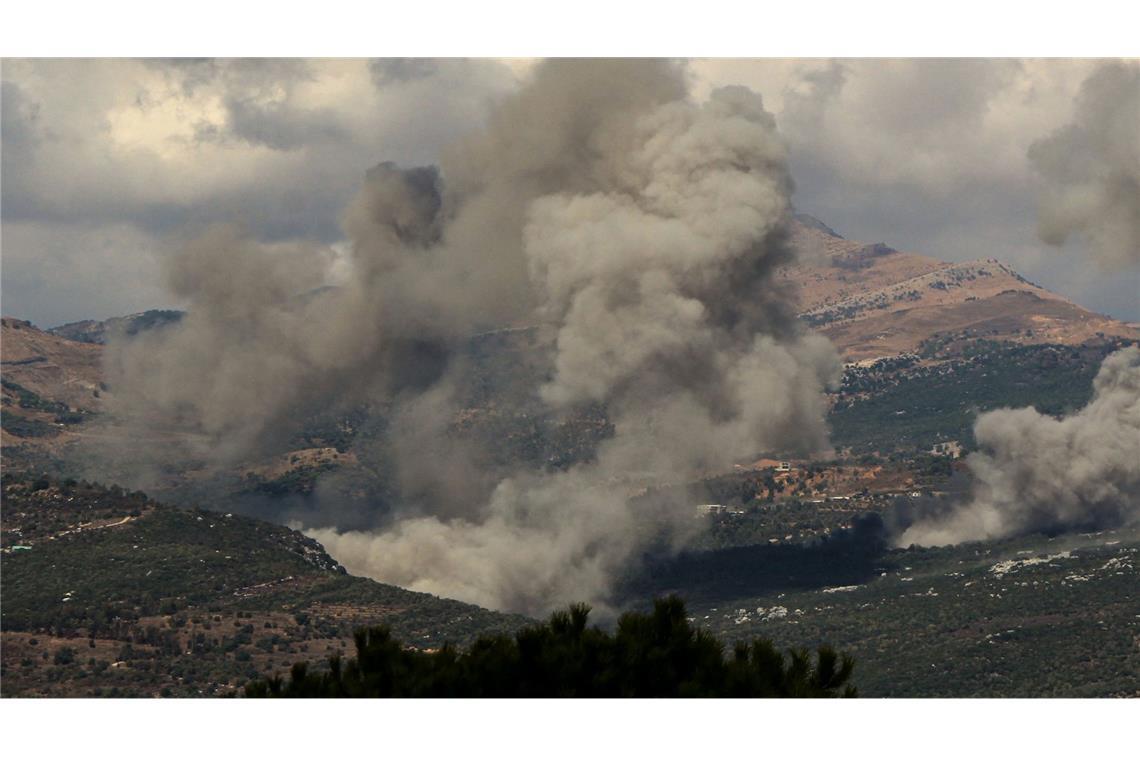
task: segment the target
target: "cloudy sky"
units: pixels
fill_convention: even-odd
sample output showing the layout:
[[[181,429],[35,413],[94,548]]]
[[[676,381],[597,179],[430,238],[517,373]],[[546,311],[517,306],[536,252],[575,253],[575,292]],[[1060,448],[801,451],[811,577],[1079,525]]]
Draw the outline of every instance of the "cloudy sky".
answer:
[[[340,215],[368,168],[386,159],[406,166],[433,162],[459,137],[478,127],[491,102],[518,87],[532,66],[527,60],[31,60],[7,59],[2,65],[2,312],[46,326],[179,304],[163,288],[162,262],[183,241],[213,222],[238,222],[265,241],[314,240],[335,250],[341,241]],[[692,97],[701,99],[716,85],[744,84],[761,93],[790,149],[797,209],[818,216],[846,237],[913,250],[950,261],[997,256],[1031,279],[1099,312],[1140,320],[1140,273],[1132,258],[1096,257],[1078,224],[1067,238],[1053,234],[1048,245],[1038,234],[1038,204],[1049,189],[1042,161],[1029,159],[1034,143],[1059,146],[1082,120],[1082,86],[1103,64],[1087,60],[692,60]]]

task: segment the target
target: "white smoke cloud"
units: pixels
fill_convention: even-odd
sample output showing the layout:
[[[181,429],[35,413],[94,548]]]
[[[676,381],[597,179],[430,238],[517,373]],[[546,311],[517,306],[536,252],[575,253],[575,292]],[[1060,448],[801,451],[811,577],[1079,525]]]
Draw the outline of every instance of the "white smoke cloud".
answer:
[[[1094,396],[1087,406],[1066,418],[1055,419],[1029,408],[996,410],[979,416],[974,431],[980,449],[966,460],[975,479],[972,500],[947,515],[921,521],[909,527],[898,539],[898,545],[941,545],[1005,537],[1035,531],[1127,525],[1140,521],[1140,347],[1132,346],[1107,357],[1094,381]]]

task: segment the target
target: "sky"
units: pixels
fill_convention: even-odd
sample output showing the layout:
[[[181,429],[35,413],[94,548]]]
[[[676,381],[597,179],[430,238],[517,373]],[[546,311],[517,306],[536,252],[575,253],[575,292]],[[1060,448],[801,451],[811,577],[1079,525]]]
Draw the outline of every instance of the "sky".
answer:
[[[87,318],[100,319],[149,309],[181,306],[164,286],[164,263],[186,242],[214,223],[237,223],[265,242],[313,241],[328,247],[334,262],[343,243],[341,215],[369,168],[385,160],[408,166],[434,163],[461,137],[479,126],[492,103],[526,82],[533,62],[526,59],[313,59],[259,60],[5,59],[2,64],[0,194],[2,311],[45,327]],[[1046,182],[1029,157],[1031,146],[1069,128],[1077,117],[1078,93],[1102,62],[1084,59],[861,59],[696,59],[688,63],[691,97],[701,101],[717,86],[740,84],[759,92],[788,146],[797,210],[814,215],[845,236],[956,261],[996,256],[1032,280],[1094,310],[1124,319],[1140,320],[1140,269],[1101,263],[1079,232],[1046,244],[1038,234],[1038,207]]]

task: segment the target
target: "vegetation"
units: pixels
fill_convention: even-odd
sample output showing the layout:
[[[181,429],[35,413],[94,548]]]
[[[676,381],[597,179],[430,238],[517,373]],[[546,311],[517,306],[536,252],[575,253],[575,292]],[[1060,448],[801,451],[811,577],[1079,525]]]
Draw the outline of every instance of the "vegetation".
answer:
[[[1140,530],[1133,528],[1091,535],[1040,536],[939,548],[892,549],[882,543],[881,533],[857,529],[809,545],[762,545],[686,554],[672,561],[654,563],[629,586],[629,599],[670,590],[683,595],[695,620],[722,638],[760,636],[780,646],[812,646],[824,641],[854,657],[859,664],[858,691],[868,697],[1049,697],[1140,696],[1140,565]]]
[[[221,491],[183,482],[177,491],[185,510],[171,509],[137,492],[68,479],[60,461],[28,440],[4,448],[2,667],[5,695],[188,696],[240,693],[248,682],[250,695],[768,695],[847,692],[851,669],[825,642],[858,659],[860,694],[875,696],[1140,696],[1137,532],[1030,538],[938,549],[890,549],[881,519],[860,513],[888,510],[902,492],[936,493],[959,486],[961,464],[929,450],[954,440],[969,450],[976,413],[1001,406],[1030,405],[1055,416],[1084,406],[1101,359],[1124,342],[1112,338],[1079,346],[1018,345],[958,334],[932,339],[918,353],[848,370],[829,419],[842,460],[797,465],[792,473],[740,471],[640,497],[691,500],[700,535],[679,555],[649,552],[637,576],[625,579],[618,605],[676,592],[688,601],[663,600],[651,612],[626,615],[611,632],[588,626],[581,606],[557,614],[543,624],[348,576],[315,542],[282,526],[195,508],[198,503],[229,510],[215,496]],[[525,401],[545,365],[526,332],[502,331],[474,339],[467,357],[475,369],[464,414],[450,432],[486,454],[488,470],[506,464],[559,469],[587,459],[612,430],[603,407],[587,407],[556,417]],[[237,478],[226,486],[236,494],[272,502],[279,518],[284,497],[303,509],[318,477],[374,510],[394,480],[381,464],[374,469],[302,465],[277,477]],[[289,445],[347,450],[384,446],[387,409],[363,406],[297,423],[304,430]],[[81,414],[5,380],[3,428],[24,438],[52,435]],[[854,463],[879,471],[869,489],[848,472]],[[993,567],[1025,559],[1038,560],[1003,575]],[[715,514],[697,515],[697,503],[729,506]],[[721,642],[743,638],[751,642],[727,649]]]
[[[920,351],[929,361],[920,363],[908,356],[867,367],[849,367],[829,417],[833,444],[857,454],[925,451],[942,442],[959,441],[966,449],[974,446],[973,425],[978,413],[1001,407],[1033,406],[1045,414],[1062,415],[1083,407],[1091,396],[1091,383],[1104,357],[1127,341],[1109,340],[1074,347],[1055,345],[1020,345],[984,340],[956,341],[933,340]]]
[[[2,674],[5,696],[157,695],[204,696],[232,693],[251,679],[286,668],[299,659],[350,648],[354,629],[383,623],[415,646],[430,648],[449,642],[466,645],[482,633],[515,630],[529,620],[346,575],[316,542],[293,530],[233,514],[166,507],[137,492],[85,482],[5,472],[2,490],[3,545]]]
[[[0,382],[3,389],[12,393],[19,407],[30,410],[60,413],[69,411],[69,407],[62,402],[46,400],[34,392],[4,377]]]
[[[4,377],[0,382],[6,394],[3,399],[4,412],[0,419],[0,425],[8,432],[22,438],[45,438],[57,436],[60,431],[59,426],[81,424],[91,418],[93,413],[81,410],[72,410],[66,403],[45,399],[36,393]],[[43,415],[50,415],[54,425],[42,419],[28,417],[10,412],[12,407],[18,408]]]
[[[59,435],[59,429],[48,423],[38,420],[10,413],[4,413],[0,418],[0,426],[10,434],[23,438],[40,438],[53,437]]]
[[[327,672],[311,672],[304,663],[295,664],[289,681],[277,678],[256,681],[245,688],[246,696],[323,697],[855,697],[856,690],[850,683],[854,660],[822,645],[813,659],[805,649],[792,649],[786,658],[766,639],[737,644],[726,658],[722,641],[691,624],[682,601],[674,596],[655,601],[652,613],[629,612],[621,617],[613,634],[587,624],[589,608],[579,604],[553,614],[547,623],[525,627],[513,635],[483,635],[465,652],[448,646],[433,652],[408,650],[383,626],[355,632],[356,657],[343,664],[338,656],[330,658]]]
[[[784,657],[762,641],[736,647],[726,660],[721,643],[690,625],[679,602],[661,602],[651,615],[628,614],[612,634],[586,627],[582,607],[555,616],[545,625],[345,575],[315,542],[289,529],[235,515],[168,508],[137,492],[75,480],[6,473],[3,485],[3,676],[5,696],[202,696],[231,694],[254,678],[279,692],[290,689],[273,675],[316,656],[329,656],[336,662],[354,640],[365,645],[361,671],[337,664],[343,682],[336,687],[331,663],[328,672],[303,666],[295,689],[372,689],[368,668],[386,651],[392,668],[414,669],[415,680],[393,689],[392,694],[512,694],[510,683],[530,694],[698,694],[756,695],[845,693],[850,671],[847,661],[824,648],[813,657],[798,649]],[[666,666],[675,668],[676,684],[648,678]],[[518,675],[538,667],[528,681]],[[575,652],[584,659],[561,661]],[[610,674],[592,682],[590,673]]]

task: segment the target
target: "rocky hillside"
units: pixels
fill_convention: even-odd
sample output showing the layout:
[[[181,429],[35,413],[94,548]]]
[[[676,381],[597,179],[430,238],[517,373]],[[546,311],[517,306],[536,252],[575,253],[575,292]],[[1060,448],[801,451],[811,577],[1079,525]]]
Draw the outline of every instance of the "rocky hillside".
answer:
[[[1043,343],[1073,345],[1101,336],[1140,338],[1139,328],[1089,311],[1057,294],[1031,283],[1004,263],[992,258],[952,264],[914,253],[900,252],[882,243],[869,245],[845,239],[819,221],[800,215],[794,230],[793,243],[801,252],[804,263],[784,270],[780,275],[796,287],[802,319],[829,337],[849,363],[915,352],[924,341],[937,336],[955,334],[1028,344]]]

